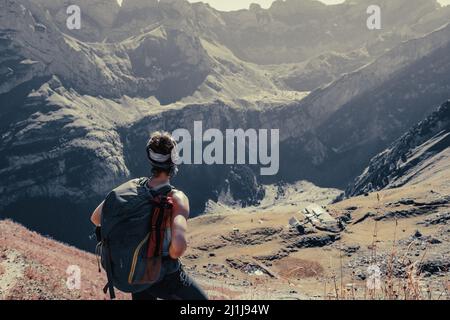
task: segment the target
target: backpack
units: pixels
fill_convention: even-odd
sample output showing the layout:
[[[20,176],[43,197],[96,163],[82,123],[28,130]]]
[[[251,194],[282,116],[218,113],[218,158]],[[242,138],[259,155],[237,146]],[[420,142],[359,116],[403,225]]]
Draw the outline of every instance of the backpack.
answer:
[[[109,289],[111,300],[115,298],[114,287],[126,293],[134,293],[142,291],[162,279],[166,272],[162,254],[166,228],[170,226],[173,204],[170,195],[173,189],[169,184],[156,190],[147,187],[148,178],[141,178],[132,180],[120,186],[109,193],[104,202],[101,219],[100,241],[96,250],[107,276],[107,283],[103,290],[105,295]]]

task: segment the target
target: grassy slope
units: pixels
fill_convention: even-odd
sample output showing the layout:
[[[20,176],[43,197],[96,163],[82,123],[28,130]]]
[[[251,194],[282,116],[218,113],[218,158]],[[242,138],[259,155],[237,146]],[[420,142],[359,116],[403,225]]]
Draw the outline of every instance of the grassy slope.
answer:
[[[0,221],[0,264],[4,273],[0,277],[0,298],[5,299],[105,299],[102,289],[106,282],[105,273],[98,273],[97,263],[94,255],[85,252],[42,236],[8,220]],[[69,290],[66,285],[67,278],[66,269],[73,264],[81,268],[81,290]],[[119,298],[125,298],[122,294]]]
[[[352,212],[352,221],[341,235],[341,240],[322,248],[304,248],[290,254],[286,257],[272,261],[272,266],[266,267],[274,276],[258,275],[231,267],[226,259],[238,259],[253,263],[258,263],[257,256],[270,255],[286,248],[286,243],[278,236],[269,237],[260,244],[248,244],[224,241],[224,237],[230,237],[234,228],[239,228],[239,233],[250,235],[256,230],[263,228],[279,229],[279,235],[288,230],[288,219],[293,216],[298,216],[299,208],[281,203],[270,208],[249,210],[233,214],[214,214],[196,218],[191,223],[189,259],[186,263],[197,276],[209,278],[220,287],[225,283],[236,290],[241,291],[239,298],[274,298],[285,297],[293,298],[336,297],[336,287],[339,295],[351,284],[360,289],[355,297],[361,298],[368,297],[365,288],[365,282],[357,278],[355,273],[358,269],[365,271],[368,265],[358,264],[361,259],[369,259],[374,256],[373,263],[383,265],[392,253],[395,260],[403,259],[412,265],[435,255],[442,255],[448,262],[448,237],[446,233],[446,225],[431,225],[427,227],[417,224],[432,215],[431,211],[417,216],[412,215],[406,218],[381,220],[376,222],[373,218],[369,218],[358,224],[351,224],[370,212],[379,215],[394,211],[415,209],[410,205],[401,205],[393,206],[389,204],[407,198],[413,199],[419,202],[429,202],[440,199],[450,194],[450,172],[448,170],[426,180],[397,189],[386,190],[368,195],[350,199],[327,207],[333,216],[339,216],[348,212]],[[421,299],[425,296],[425,287],[430,286],[433,298],[448,297],[448,291],[443,293],[443,289],[449,285],[448,272],[446,277],[426,277],[418,276],[414,283],[421,287]],[[340,248],[359,244],[360,250],[348,257]],[[427,236],[439,238],[443,243],[430,245],[424,240]],[[411,244],[411,235],[420,230],[424,237]],[[449,212],[449,205],[436,207],[436,212],[441,213]],[[386,294],[380,290],[375,296],[386,299]],[[403,285],[405,280],[396,279],[396,286]],[[348,211],[348,207],[356,207],[356,210]],[[219,274],[224,265],[226,272]],[[208,251],[203,250],[205,246],[210,247]],[[257,239],[249,235],[247,239]]]
[[[387,298],[381,290],[369,296],[364,287],[365,281],[355,278],[357,267],[352,267],[358,259],[375,256],[375,263],[382,263],[395,249],[397,257],[407,257],[413,263],[439,253],[448,258],[448,238],[445,225],[432,225],[427,227],[416,224],[432,213],[395,220],[391,219],[375,222],[373,218],[369,218],[358,224],[349,224],[346,231],[341,234],[341,240],[322,248],[303,248],[284,257],[274,259],[269,266],[265,265],[256,257],[278,253],[287,247],[282,235],[288,232],[288,219],[299,214],[301,200],[298,204],[293,193],[288,191],[287,196],[280,198],[275,205],[250,208],[232,212],[227,207],[223,214],[219,212],[192,219],[190,224],[188,253],[183,261],[190,273],[207,291],[212,299],[303,299],[341,296],[363,298]],[[99,274],[95,256],[42,236],[10,221],[0,221],[0,298],[5,299],[106,299],[102,292],[105,281],[104,273]],[[388,205],[403,198],[410,198],[422,202],[429,202],[450,194],[450,175],[448,170],[437,175],[401,188],[382,191],[377,194],[353,198],[337,204],[327,206],[332,215],[338,216],[348,212],[350,207],[357,207],[352,212],[353,223],[370,211],[379,215],[390,211],[411,209],[411,205]],[[420,298],[429,297],[426,288],[430,287],[432,298],[449,298],[448,272],[446,276],[434,277],[416,277],[411,285],[419,288]],[[66,270],[69,265],[79,265],[82,272],[81,290],[68,290],[65,283],[67,278]],[[418,228],[424,236],[438,237],[443,243],[435,245],[429,245],[424,249],[410,244],[409,238]],[[230,261],[254,264],[267,270],[270,274],[255,273],[254,270],[230,266]],[[339,249],[355,244],[360,246],[360,250],[349,257]],[[323,198],[322,192],[330,196],[336,192],[316,189],[317,199]],[[255,230],[277,230],[272,234],[258,234]],[[437,208],[440,213],[449,212],[448,204]],[[405,280],[394,278],[395,286],[403,286]],[[229,241],[231,235],[237,230],[241,236]],[[349,283],[360,291],[348,293]],[[120,295],[119,299],[128,299],[127,295]]]

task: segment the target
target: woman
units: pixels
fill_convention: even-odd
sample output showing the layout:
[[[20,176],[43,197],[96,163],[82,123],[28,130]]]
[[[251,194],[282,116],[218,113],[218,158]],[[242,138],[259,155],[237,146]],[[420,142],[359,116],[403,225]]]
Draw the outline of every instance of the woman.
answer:
[[[162,250],[163,256],[168,257],[176,262],[168,273],[159,281],[146,290],[132,294],[132,300],[176,299],[174,300],[206,300],[207,296],[195,282],[186,274],[181,265],[179,258],[185,253],[187,246],[186,236],[187,226],[187,220],[189,216],[189,201],[186,195],[181,191],[174,189],[170,193],[173,203],[172,214],[170,228],[166,229]],[[170,178],[176,174],[177,168],[175,163],[176,149],[176,143],[169,133],[165,132],[154,132],[147,145],[147,155],[152,167],[152,176],[147,181],[147,187],[152,190],[156,191],[161,188],[170,185]],[[101,218],[104,200],[92,214],[91,220],[96,226],[100,226],[101,222]]]

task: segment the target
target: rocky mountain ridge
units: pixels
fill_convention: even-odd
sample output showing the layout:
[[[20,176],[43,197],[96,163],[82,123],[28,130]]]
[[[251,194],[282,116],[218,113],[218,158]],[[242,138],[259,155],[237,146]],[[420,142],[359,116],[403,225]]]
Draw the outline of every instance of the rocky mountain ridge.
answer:
[[[315,72],[341,63],[342,53],[324,54],[324,59],[312,56],[298,69],[298,64],[262,66],[243,60],[232,45],[223,40],[216,29],[231,24],[222,19],[232,19],[231,13],[223,14],[201,4],[189,4],[183,1],[162,1],[154,12],[166,16],[165,23],[149,24],[144,15],[133,20],[125,17],[118,27],[107,27],[115,22],[106,15],[95,25],[86,27],[97,42],[86,41],[83,34],[63,32],[65,15],[57,2],[34,0],[2,0],[0,16],[0,103],[1,144],[0,171],[2,196],[0,210],[2,217],[11,217],[38,231],[86,248],[92,246],[87,237],[91,228],[88,218],[90,212],[111,188],[129,178],[148,174],[148,165],[142,147],[152,130],[192,129],[194,120],[202,120],[205,128],[225,129],[230,128],[280,128],[281,167],[278,175],[264,179],[256,177],[252,167],[238,168],[231,166],[186,166],[174,183],[187,192],[192,201],[193,215],[201,213],[208,200],[216,201],[222,192],[232,186],[230,191],[242,205],[256,204],[261,198],[261,183],[291,182],[306,179],[323,186],[343,187],[364,167],[369,159],[405,131],[409,121],[415,123],[431,110],[428,101],[432,99],[444,101],[446,97],[448,56],[446,52],[450,39],[448,25],[422,37],[407,41],[376,58],[358,44],[353,49],[356,59],[369,63],[359,69],[351,54],[344,57],[349,66],[314,79]],[[371,119],[365,111],[372,103],[361,103],[362,97],[372,97],[382,115],[386,109],[412,99],[419,101],[411,110],[404,108],[381,121],[390,121],[391,128],[366,132],[357,124]],[[329,81],[334,82],[310,93],[290,90],[284,76],[290,72],[302,77],[300,83],[312,82],[301,89],[309,90]],[[361,155],[348,165],[348,156],[352,151],[340,136],[355,138],[362,134],[366,134],[365,139],[349,144],[361,148]],[[92,16],[100,15],[106,3],[80,2]],[[138,2],[110,8],[113,15],[127,9],[132,17],[142,4]],[[104,38],[89,28],[122,29],[123,34]],[[391,96],[389,103],[383,104],[386,88],[403,83]],[[192,180],[200,176],[206,178],[192,189]],[[344,130],[357,132],[353,135],[342,132],[341,122],[348,123]],[[385,138],[374,147],[371,143],[380,136]],[[437,82],[435,86],[426,85],[433,76]],[[210,13],[192,15],[197,11],[206,10]],[[40,215],[29,215],[32,210],[38,210]],[[247,11],[238,11],[237,15],[247,15]],[[430,59],[438,61],[429,68]],[[344,77],[339,73],[349,71]]]
[[[424,120],[420,122],[392,144],[386,150],[372,158],[368,166],[364,171],[353,183],[349,185],[345,192],[346,197],[357,196],[366,193],[386,189],[400,187],[408,183],[413,184],[430,178],[430,176],[436,175],[449,169],[450,163],[450,101],[447,101],[428,117]]]

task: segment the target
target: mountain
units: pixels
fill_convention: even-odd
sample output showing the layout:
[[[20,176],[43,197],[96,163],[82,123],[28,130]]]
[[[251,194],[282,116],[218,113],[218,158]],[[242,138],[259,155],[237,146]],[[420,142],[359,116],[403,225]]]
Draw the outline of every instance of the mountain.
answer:
[[[205,78],[210,66],[205,51],[200,43],[200,39],[175,30],[156,30],[141,34],[138,38],[113,44],[98,43],[94,44],[85,43],[73,37],[65,35],[55,24],[51,16],[41,7],[25,1],[23,6],[16,1],[6,1],[7,10],[2,17],[0,26],[3,31],[3,47],[6,52],[12,52],[18,57],[6,57],[2,67],[16,70],[16,65],[31,60],[30,64],[45,65],[45,71],[42,75],[56,75],[68,86],[83,94],[116,98],[124,95],[133,96],[157,96],[163,103],[167,100],[176,99],[190,94]],[[2,86],[15,86],[30,78],[13,72],[2,79]],[[171,82],[179,89],[172,92],[169,98],[164,83]],[[146,56],[146,52],[153,52],[151,57]]]
[[[87,215],[111,188],[136,175],[149,175],[149,167],[142,149],[151,130],[189,128],[204,110],[211,127],[230,126],[231,119],[226,122],[213,116],[217,112],[235,114],[234,118],[240,117],[241,100],[250,109],[254,109],[264,99],[270,100],[261,104],[282,105],[293,99],[301,99],[302,95],[283,89],[254,64],[242,62],[220,44],[201,39],[195,35],[167,27],[160,27],[115,43],[87,43],[61,32],[48,12],[33,1],[2,1],[0,25],[1,35],[1,119],[0,169],[2,195],[1,216],[14,218],[39,231],[88,249],[93,247],[88,237],[91,227]],[[223,182],[230,174],[230,185],[240,187],[239,178],[228,165],[218,169],[209,169],[211,178],[204,183],[204,187],[192,188],[190,181],[202,172],[202,168],[193,168],[179,184],[189,186],[187,191],[192,199],[194,213],[198,214],[208,199],[219,193]],[[247,203],[258,201],[259,186],[250,186],[244,196]],[[168,127],[160,121],[162,112],[166,112]],[[36,209],[40,214],[29,214]]]
[[[221,12],[202,2],[191,4],[184,0],[167,0],[159,1],[125,0],[120,8],[114,3],[107,7],[108,0],[87,1],[77,0],[72,4],[78,4],[87,18],[81,30],[67,30],[66,25],[67,16],[64,1],[33,0],[42,7],[61,31],[83,42],[117,43],[153,30],[175,30],[180,33],[219,43],[228,48],[240,60],[260,64],[277,65],[280,73],[285,72],[286,84],[297,90],[308,88],[314,89],[362,66],[404,41],[425,35],[448,22],[450,10],[442,7],[434,0],[394,0],[378,2],[383,14],[383,26],[381,30],[369,31],[366,26],[367,9],[372,3],[367,0],[349,1],[338,5],[328,6],[318,1],[304,0],[275,1],[269,9],[263,9],[253,4],[250,9],[230,12]],[[396,11],[407,6],[410,8],[407,13],[399,17]],[[278,65],[286,63],[290,64],[289,69]],[[308,83],[299,85],[304,81]]]
[[[233,50],[237,56],[247,61],[251,61],[263,64],[272,64],[300,62],[328,51],[335,51],[341,53],[352,51],[356,48],[366,48],[375,56],[403,40],[421,35],[419,27],[411,28],[413,24],[422,25],[419,19],[425,15],[435,15],[441,12],[441,7],[434,1],[377,1],[383,13],[383,29],[375,32],[367,32],[366,20],[368,16],[366,12],[368,7],[374,3],[366,0],[348,1],[338,5],[328,6],[318,1],[300,0],[274,1],[269,9],[263,9],[256,5],[251,6],[249,10],[243,10],[220,14],[225,24],[223,32],[218,27],[216,32],[225,44]],[[396,10],[406,6],[410,8],[406,14],[399,16]]]
[[[374,155],[383,150],[412,126],[433,111],[433,105],[437,105],[449,98],[450,79],[447,75],[450,71],[450,62],[448,54],[450,47],[450,26],[448,25],[423,37],[404,42],[366,66],[344,76],[322,89],[315,90],[295,107],[297,111],[296,115],[292,115],[298,122],[299,128],[292,132],[286,143],[288,150],[284,152],[294,157],[285,157],[281,167],[294,172],[305,178],[323,185],[344,187],[341,182],[351,180],[364,169],[367,163]],[[302,154],[301,162],[294,162],[295,154]],[[300,116],[310,121],[301,121]]]
[[[447,230],[449,201],[449,102],[433,113],[434,107],[450,98],[450,24],[450,7],[440,7],[435,0],[379,0],[383,15],[383,30],[369,31],[365,25],[368,0],[355,0],[332,6],[305,0],[276,1],[268,10],[253,4],[249,9],[222,13],[205,4],[176,0],[125,0],[122,6],[107,0],[73,0],[82,9],[82,29],[67,30],[67,0],[0,0],[0,220],[0,295],[7,298],[66,299],[103,299],[104,274],[99,276],[94,256],[32,232],[4,218],[23,223],[25,227],[92,252],[90,213],[113,187],[131,178],[150,174],[144,148],[150,132],[157,130],[193,129],[193,121],[202,121],[204,128],[280,129],[280,170],[276,176],[260,177],[256,166],[185,165],[173,183],[189,195],[192,211],[186,267],[215,298],[340,298],[339,294],[364,294],[368,269],[375,260],[388,278],[393,246],[402,257],[395,276],[406,298],[418,298],[415,282],[404,282],[415,268],[420,280],[428,284],[433,298],[442,296],[442,278],[450,268]],[[64,284],[68,265],[80,265],[85,276],[82,291],[68,291]],[[343,201],[330,203],[351,180]],[[336,292],[337,274],[344,275]]]
[[[328,6],[318,1],[302,0],[274,1],[269,9],[263,9],[254,3],[249,9],[229,12],[221,12],[201,2],[191,4],[184,0],[164,0],[160,1],[124,0],[121,7],[107,0],[76,0],[71,4],[78,4],[87,17],[86,25],[80,30],[69,30],[65,28],[66,20],[64,0],[32,0],[47,10],[61,30],[65,29],[72,36],[86,42],[119,42],[158,26],[194,33],[206,39],[218,41],[232,50],[240,59],[261,64],[272,64],[300,62],[328,51],[343,53],[366,46],[372,54],[386,50],[386,46],[391,47],[402,41],[422,35],[439,27],[447,22],[449,11],[441,6],[434,0],[412,0],[378,1],[383,14],[383,29],[375,32],[366,32],[367,9],[372,3],[368,0],[348,1],[338,5]],[[400,16],[396,12],[407,5],[409,11]],[[353,37],[347,37],[350,31]]]
[[[368,166],[364,171],[345,191],[345,196],[350,197],[380,190],[400,187],[406,184],[410,186],[439,178],[444,181],[449,179],[450,169],[450,101],[447,101],[428,117],[416,125],[392,144],[384,151],[372,158]]]
[[[173,184],[186,191],[191,200],[193,217],[203,213],[209,201],[217,202],[223,194],[231,195],[233,201],[243,206],[258,205],[264,198],[262,183],[293,182],[306,179],[321,186],[344,187],[361,171],[371,157],[385,148],[405,131],[406,127],[424,117],[430,105],[422,101],[447,100],[449,26],[443,26],[447,12],[433,1],[419,2],[397,21],[388,17],[384,30],[373,33],[360,31],[352,41],[347,32],[360,24],[367,2],[359,1],[329,7],[313,1],[296,1],[276,2],[268,11],[256,7],[226,14],[201,3],[191,4],[185,1],[150,1],[128,0],[120,7],[102,0],[73,2],[80,5],[84,17],[81,30],[68,30],[66,26],[66,2],[45,0],[1,0],[0,5],[0,151],[0,218],[13,218],[34,230],[92,251],[90,213],[110,189],[132,177],[148,175],[149,167],[143,149],[150,132],[156,130],[192,129],[194,120],[202,120],[204,128],[280,129],[280,171],[277,176],[261,178],[254,166],[184,166]],[[322,39],[322,20],[328,15],[333,23],[339,22],[336,34]],[[304,31],[310,23],[293,18],[303,10],[312,17],[310,34]],[[406,1],[383,2],[390,14]],[[411,108],[400,108],[394,113],[385,111],[412,99]],[[380,111],[377,121],[370,124],[372,104]],[[268,25],[255,16],[266,13],[272,16]],[[378,129],[383,120],[390,124],[387,128]],[[298,33],[300,41],[291,36]]]

